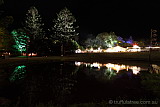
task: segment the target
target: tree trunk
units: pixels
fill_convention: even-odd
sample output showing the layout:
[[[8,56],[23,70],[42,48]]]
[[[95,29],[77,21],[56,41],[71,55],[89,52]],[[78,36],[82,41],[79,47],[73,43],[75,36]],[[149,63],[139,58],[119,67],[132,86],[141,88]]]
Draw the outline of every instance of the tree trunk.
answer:
[[[63,56],[63,50],[64,52],[63,48],[63,44],[62,42],[61,49],[61,56]]]

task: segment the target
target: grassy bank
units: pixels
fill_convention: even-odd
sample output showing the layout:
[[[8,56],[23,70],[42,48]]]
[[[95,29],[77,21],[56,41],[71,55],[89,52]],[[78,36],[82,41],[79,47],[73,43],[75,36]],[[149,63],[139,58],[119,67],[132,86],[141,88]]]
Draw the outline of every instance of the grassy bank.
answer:
[[[88,59],[94,60],[95,59],[106,60],[113,59],[111,60],[115,59],[118,60],[116,59],[130,60],[145,61],[149,61],[149,52],[122,52],[118,53],[82,53],[72,55],[75,56]],[[151,52],[151,60],[154,61],[160,61],[160,52]]]
[[[76,61],[93,62],[106,62],[111,60],[115,61],[124,62],[130,61],[130,63],[134,61],[136,61],[136,63],[149,63],[149,53],[147,52],[139,52],[131,53],[127,52],[129,53],[84,53],[69,55],[61,57],[62,56],[57,56],[39,57],[11,57],[7,59],[0,59],[0,67],[5,67],[15,65],[22,64],[26,64],[30,63],[31,64],[35,63],[35,64],[48,62],[59,61]],[[152,52],[151,55],[151,61],[154,63],[160,63],[160,52]]]

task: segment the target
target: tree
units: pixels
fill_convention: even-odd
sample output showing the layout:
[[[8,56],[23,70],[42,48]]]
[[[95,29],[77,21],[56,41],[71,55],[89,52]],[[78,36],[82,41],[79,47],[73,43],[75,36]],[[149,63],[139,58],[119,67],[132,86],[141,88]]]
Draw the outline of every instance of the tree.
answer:
[[[10,34],[9,35],[9,31],[6,29],[8,28],[11,23],[12,25],[13,19],[13,17],[11,16],[6,16],[0,19],[0,50],[8,51],[12,51],[12,47],[11,49],[13,41],[13,40]]]
[[[0,23],[0,27],[8,28],[10,24],[12,24],[14,20],[12,16],[6,16],[2,18],[1,17]]]
[[[27,17],[26,16],[25,26],[25,30],[29,32],[31,37],[31,39],[34,39],[32,40],[36,39],[40,39],[44,38],[44,34],[43,27],[44,23],[43,25],[41,17],[39,14],[37,9],[35,8],[37,7],[31,6],[26,15]]]
[[[4,2],[3,0],[0,0],[0,6],[5,3]]]
[[[60,43],[61,45],[61,49],[62,47],[61,51],[63,51],[64,47],[63,49],[64,43],[67,43],[68,41],[73,39],[74,40],[77,35],[78,37],[78,33],[76,33],[76,26],[75,28],[74,24],[76,21],[75,17],[74,17],[70,11],[70,9],[69,11],[66,7],[60,11],[57,15],[57,19],[52,22],[54,22],[54,26],[50,29],[53,31],[53,35],[52,33],[51,38],[55,41]],[[60,53],[63,54],[63,53],[64,52]]]
[[[100,45],[97,39],[95,38],[88,38],[85,42],[85,43],[86,48],[95,48],[96,46],[96,48],[100,47]]]
[[[45,34],[43,30],[43,26],[44,24],[42,22],[41,16],[39,14],[37,9],[35,8],[37,7],[31,6],[26,15],[25,25],[24,27],[25,31],[29,34],[30,41],[29,46],[29,50],[30,48],[31,53],[34,52],[40,51],[38,50],[42,48],[40,47],[44,45],[42,45],[43,43],[45,38]]]
[[[126,43],[133,45],[133,41],[134,42],[132,38],[132,36],[130,36],[129,39],[127,39]]]
[[[75,40],[69,40],[65,46],[66,47],[65,50],[66,51],[70,53],[74,53],[75,51],[76,50],[82,48]]]
[[[130,38],[129,39],[125,39],[125,40],[122,37],[118,36],[118,45],[123,47],[131,47],[133,43],[132,37],[130,36]],[[125,41],[126,40],[126,41]]]
[[[29,40],[29,36],[22,30],[24,29],[19,29],[17,30],[13,30],[11,33],[15,41],[15,43],[14,48],[16,48],[19,52],[23,53],[21,52],[26,52],[28,47],[27,47]]]
[[[108,47],[112,47],[116,45],[118,43],[118,39],[114,32],[106,33],[108,32],[105,32],[98,34],[96,38],[100,47],[101,46],[104,48]]]

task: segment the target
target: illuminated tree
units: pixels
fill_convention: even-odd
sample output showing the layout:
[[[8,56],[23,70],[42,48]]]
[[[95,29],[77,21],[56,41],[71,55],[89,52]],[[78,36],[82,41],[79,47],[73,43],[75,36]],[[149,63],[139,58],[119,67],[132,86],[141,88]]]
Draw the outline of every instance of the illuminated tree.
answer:
[[[29,46],[29,50],[32,54],[32,52],[35,52],[40,51],[38,50],[42,48],[40,47],[44,45],[41,45],[45,43],[43,43],[45,38],[45,34],[43,30],[43,26],[44,24],[42,22],[41,16],[39,14],[37,9],[35,8],[37,7],[31,6],[26,15],[27,16],[26,18],[25,25],[24,27],[26,31],[29,35],[30,41]]]
[[[122,37],[118,36],[117,38],[119,42],[120,43],[124,43],[125,42]]]
[[[98,34],[96,38],[98,42],[99,45],[103,47],[111,47],[115,46],[118,42],[118,39],[114,32],[110,32],[110,33],[105,32],[103,33]]]
[[[28,43],[29,42],[29,38],[27,34],[21,29],[17,29],[19,30],[13,30],[11,33],[15,41],[16,46],[15,44],[14,47],[15,48],[22,53],[22,52],[26,52]]]
[[[121,38],[123,37],[118,36],[118,45],[124,47],[131,47],[133,43],[132,37],[129,38],[131,39],[126,39],[128,40]],[[126,40],[126,41],[125,42],[125,40]]]
[[[118,45],[124,47],[131,47],[134,43],[133,38],[132,40],[132,36],[131,36],[127,39],[122,40],[124,39],[120,37],[118,37]]]
[[[35,9],[37,8],[33,6],[32,8],[31,6],[26,15],[27,17],[26,16],[25,26],[25,30],[29,32],[27,33],[30,33],[31,39],[34,39],[32,40],[36,39],[40,39],[44,38],[44,34],[43,27],[44,23],[43,25],[41,17],[39,14],[37,9]]]
[[[54,39],[54,41],[59,42],[61,45],[62,51],[63,49],[63,45],[68,42],[68,41],[72,39],[74,40],[75,38],[78,34],[77,32],[76,34],[76,26],[75,28],[74,24],[76,21],[75,17],[74,17],[70,11],[70,9],[69,11],[66,7],[60,11],[57,15],[57,19],[52,22],[54,22],[54,26],[51,29],[53,33],[51,36],[52,39]]]
[[[96,38],[89,38],[85,41],[85,45],[87,48],[91,48],[92,47],[96,49],[100,47],[101,48],[106,48],[116,46],[114,45],[118,44],[118,40],[119,41],[117,36],[116,36],[114,32],[109,32],[111,33],[103,32],[105,33],[101,33],[96,36]]]

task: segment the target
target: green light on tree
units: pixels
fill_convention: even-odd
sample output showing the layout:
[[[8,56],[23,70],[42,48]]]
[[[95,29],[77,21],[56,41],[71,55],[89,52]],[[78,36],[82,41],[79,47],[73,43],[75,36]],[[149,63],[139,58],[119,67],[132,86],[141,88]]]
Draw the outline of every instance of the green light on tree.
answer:
[[[110,79],[116,75],[117,75],[116,72],[113,71],[115,70],[108,68],[104,70],[104,75],[109,79]]]
[[[19,66],[15,67],[15,68],[9,79],[12,83],[13,82],[17,80],[23,79],[25,75],[26,71],[25,67],[26,69],[26,66],[24,65]]]
[[[11,33],[15,41],[16,46],[15,44],[14,47],[15,48],[22,53],[22,52],[26,52],[27,48],[27,45],[29,38],[25,32],[24,33],[22,29],[17,29],[19,30],[13,30]]]

